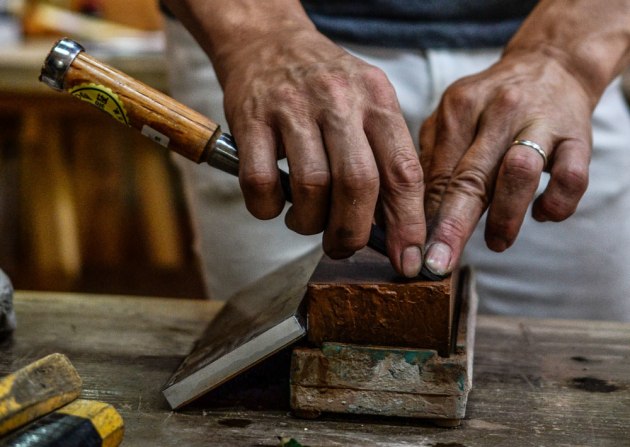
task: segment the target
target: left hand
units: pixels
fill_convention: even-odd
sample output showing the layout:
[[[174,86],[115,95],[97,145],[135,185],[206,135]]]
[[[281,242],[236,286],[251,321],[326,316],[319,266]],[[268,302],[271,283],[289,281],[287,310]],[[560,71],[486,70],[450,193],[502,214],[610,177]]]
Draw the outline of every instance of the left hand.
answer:
[[[429,230],[425,263],[435,274],[446,274],[456,266],[465,245],[485,210],[489,209],[484,236],[489,249],[500,252],[511,246],[517,237],[525,215],[537,189],[543,169],[551,175],[547,189],[534,201],[533,216],[537,221],[562,221],[573,214],[588,184],[588,169],[591,153],[591,116],[595,103],[585,87],[557,58],[541,52],[520,50],[503,56],[501,60],[481,73],[461,79],[447,89],[438,108],[423,124],[420,135],[422,164],[426,183],[425,208]],[[548,159],[547,167],[543,166],[543,157],[530,147],[512,144],[516,139],[533,141],[542,147]]]

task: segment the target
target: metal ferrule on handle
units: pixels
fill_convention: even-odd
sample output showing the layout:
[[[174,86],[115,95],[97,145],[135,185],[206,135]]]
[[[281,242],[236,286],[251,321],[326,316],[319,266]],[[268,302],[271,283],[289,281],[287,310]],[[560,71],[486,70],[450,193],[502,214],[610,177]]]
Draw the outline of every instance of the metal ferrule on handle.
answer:
[[[134,128],[157,143],[172,150],[197,163],[207,162],[209,154],[221,133],[219,125],[211,120],[160,92],[97,60],[86,53],[81,45],[67,38],[58,41],[51,50],[43,65],[40,80],[55,89],[67,92],[79,99],[89,103],[105,112],[123,124]]]
[[[207,163],[220,170],[235,176],[239,176],[239,164],[238,151],[236,145],[232,136],[228,134],[222,133],[216,140],[212,149],[209,153]]]
[[[55,44],[45,61],[41,71],[40,80],[52,88],[59,91],[63,90],[64,79],[67,72],[76,57],[80,52],[84,51],[84,47],[72,40],[68,39],[62,39]]]

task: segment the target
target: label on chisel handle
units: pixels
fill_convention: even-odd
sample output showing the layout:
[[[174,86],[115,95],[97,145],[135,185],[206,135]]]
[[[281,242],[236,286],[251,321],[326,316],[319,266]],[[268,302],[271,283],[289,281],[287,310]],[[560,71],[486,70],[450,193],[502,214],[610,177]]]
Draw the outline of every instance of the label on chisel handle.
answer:
[[[92,83],[88,83],[79,85],[69,89],[69,93],[81,100],[91,104],[108,114],[121,123],[129,126],[129,119],[123,103],[113,91],[105,86]]]

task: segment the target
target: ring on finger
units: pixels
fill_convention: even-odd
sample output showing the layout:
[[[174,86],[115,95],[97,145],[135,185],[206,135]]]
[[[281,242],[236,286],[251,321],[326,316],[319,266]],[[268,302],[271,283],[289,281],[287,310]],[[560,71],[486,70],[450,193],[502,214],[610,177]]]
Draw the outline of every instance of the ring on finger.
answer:
[[[543,170],[547,165],[548,159],[546,154],[542,147],[538,144],[532,141],[523,139],[517,139],[512,142],[511,147],[517,145],[524,146],[528,147],[534,150],[540,155],[543,160]]]

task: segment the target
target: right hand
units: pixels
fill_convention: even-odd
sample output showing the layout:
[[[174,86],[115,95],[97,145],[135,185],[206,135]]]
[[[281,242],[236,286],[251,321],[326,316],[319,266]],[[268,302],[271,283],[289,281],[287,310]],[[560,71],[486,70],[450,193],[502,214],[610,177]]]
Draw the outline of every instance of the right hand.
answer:
[[[323,248],[331,258],[348,257],[367,244],[377,202],[384,218],[389,258],[399,274],[411,277],[418,275],[422,260],[420,249],[425,241],[425,224],[422,199],[424,191],[421,167],[393,88],[382,71],[356,58],[312,28],[277,30],[222,53],[214,63],[224,90],[226,118],[239,149],[241,186],[248,210],[257,218],[268,219],[279,216],[285,204],[279,181],[277,159],[287,156],[294,201],[286,216],[286,226],[301,234],[314,234],[324,231]]]

